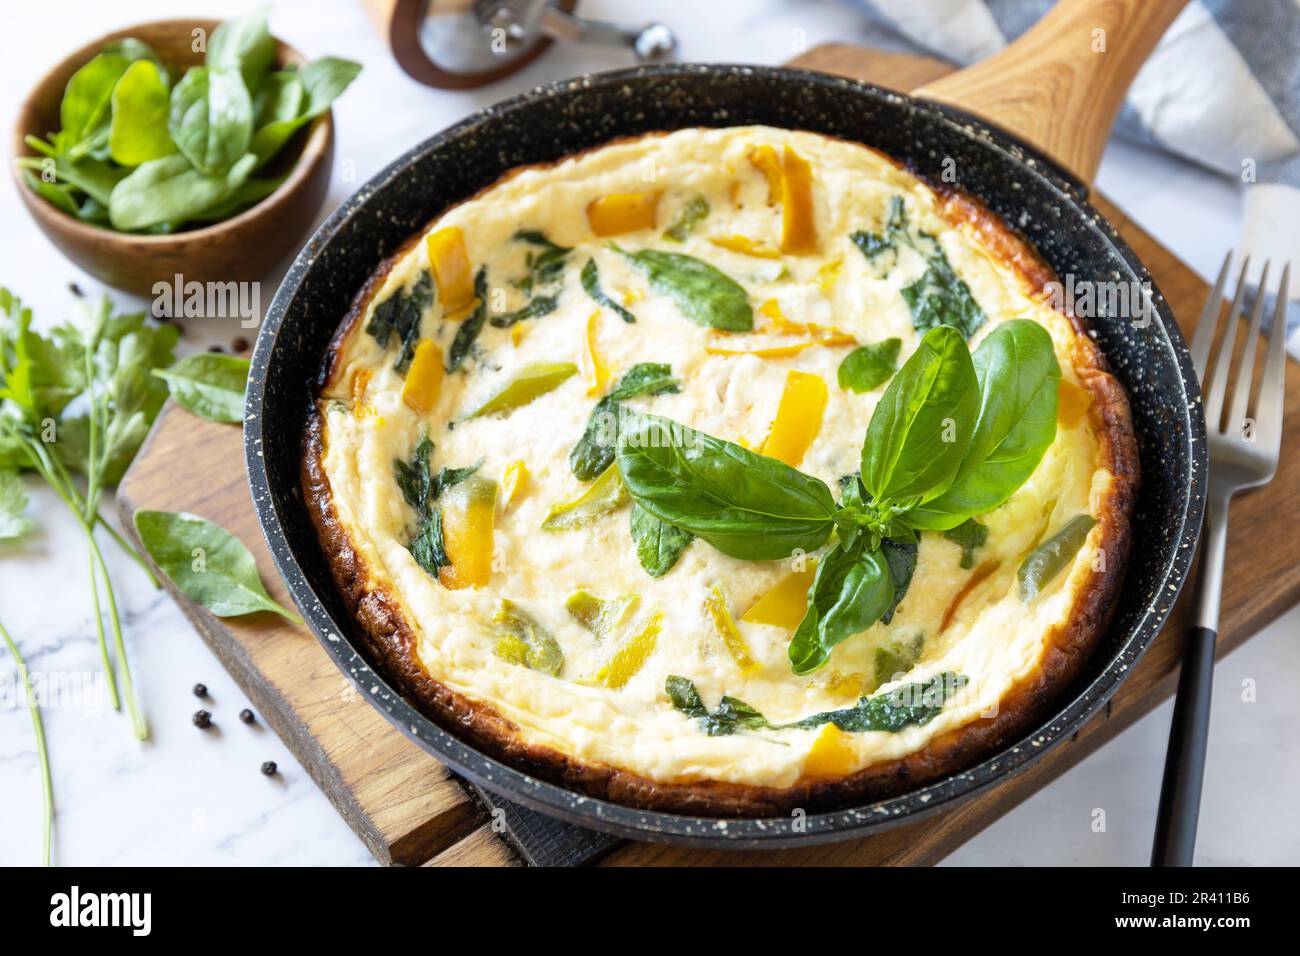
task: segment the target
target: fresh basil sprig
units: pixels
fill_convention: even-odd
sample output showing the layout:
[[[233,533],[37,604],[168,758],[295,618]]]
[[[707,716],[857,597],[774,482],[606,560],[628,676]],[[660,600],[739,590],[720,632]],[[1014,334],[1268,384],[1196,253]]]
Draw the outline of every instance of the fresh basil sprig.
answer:
[[[730,556],[751,560],[774,559],[821,548],[835,531],[838,541],[820,561],[808,598],[808,608],[788,647],[794,672],[806,674],[825,664],[833,647],[894,613],[915,571],[917,531],[952,529],[1008,499],[1028,478],[1055,437],[1057,364],[1050,336],[1031,321],[1014,319],[993,329],[972,356],[959,330],[944,325],[930,330],[887,387],[868,426],[862,449],[860,475],[845,481],[838,506],[826,484],[781,462],[663,418],[640,414],[620,428],[616,462],[636,505],[654,518],[699,537]]]

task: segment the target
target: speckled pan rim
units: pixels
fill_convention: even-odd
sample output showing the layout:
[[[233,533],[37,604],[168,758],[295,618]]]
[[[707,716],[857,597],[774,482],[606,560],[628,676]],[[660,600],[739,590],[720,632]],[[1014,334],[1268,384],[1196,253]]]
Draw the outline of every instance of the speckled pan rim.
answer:
[[[406,151],[359,189],[326,219],[296,258],[276,294],[258,336],[252,361],[244,437],[248,476],[258,518],[276,564],[300,610],[333,660],[395,727],[452,769],[510,800],[574,824],[632,838],[707,847],[772,848],[846,840],[936,813],[1030,768],[1050,747],[1069,737],[1104,706],[1162,628],[1190,568],[1203,517],[1207,465],[1201,396],[1187,347],[1166,301],[1143,264],[1102,214],[1087,201],[1079,184],[1023,143],[958,111],[857,81],[809,71],[764,66],[671,64],[582,76],[529,91],[478,112]],[[1033,178],[1059,196],[1072,221],[1097,235],[1138,281],[1150,282],[1160,333],[1158,345],[1170,354],[1181,378],[1189,480],[1183,501],[1177,503],[1183,519],[1169,543],[1159,596],[1149,600],[1101,672],[1028,735],[972,767],[898,796],[839,811],[788,818],[716,819],[646,811],[589,797],[525,774],[474,749],[421,714],[373,670],[314,592],[289,543],[285,517],[277,511],[261,450],[265,389],[270,365],[279,348],[296,348],[294,343],[281,344],[279,333],[285,314],[326,240],[337,234],[374,195],[429,152],[505,112],[540,109],[549,98],[599,86],[629,84],[648,77],[756,75],[830,87],[843,95],[885,99],[995,149],[1008,169]],[[1134,559],[1141,557],[1143,543],[1134,541]],[[305,511],[297,521],[310,524]]]

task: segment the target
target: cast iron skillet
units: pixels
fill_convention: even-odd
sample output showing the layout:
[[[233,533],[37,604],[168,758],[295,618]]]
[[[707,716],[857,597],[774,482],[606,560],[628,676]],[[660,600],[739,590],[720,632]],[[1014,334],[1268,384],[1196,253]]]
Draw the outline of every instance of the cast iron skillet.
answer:
[[[800,818],[724,820],[648,812],[598,800],[528,776],[473,749],[420,713],[369,666],[365,644],[338,594],[299,490],[299,467],[306,412],[329,341],[355,294],[382,260],[449,205],[476,192],[516,165],[551,161],[622,136],[683,127],[761,124],[810,130],[867,143],[905,162],[921,177],[938,183],[944,158],[955,158],[960,184],[1027,237],[1058,274],[1082,280],[1152,280],[1133,252],[1088,201],[1079,182],[1016,140],[960,112],[841,78],[798,70],[739,66],[669,65],[587,76],[540,88],[476,114],[408,151],[359,190],[327,219],[297,258],[272,303],[252,358],[244,445],[255,507],[277,565],[303,614],[337,664],[400,730],[453,769],[504,797],[567,821],[629,837],[711,846],[770,847],[844,839],[936,811],[1020,771],[1075,730],[1103,705],[1159,631],[1187,572],[1200,527],[1206,466],[1199,392],[1184,343],[1163,296],[1154,291],[1156,315],[1143,329],[1121,317],[1092,320],[1090,328],[1130,397],[1141,456],[1142,483],[1134,518],[1132,556],[1113,624],[1079,677],[1039,726],[974,767],[900,796],[855,808]]]

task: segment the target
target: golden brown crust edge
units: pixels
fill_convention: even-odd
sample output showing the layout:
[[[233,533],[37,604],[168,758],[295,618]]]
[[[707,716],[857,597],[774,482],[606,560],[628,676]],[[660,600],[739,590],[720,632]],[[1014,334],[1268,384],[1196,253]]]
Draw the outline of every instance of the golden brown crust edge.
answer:
[[[1093,570],[1078,591],[1072,615],[1050,632],[1040,666],[1003,695],[996,712],[940,735],[911,755],[872,765],[842,778],[800,780],[786,789],[713,781],[681,783],[659,782],[614,766],[592,763],[519,738],[517,727],[488,704],[469,699],[433,679],[419,664],[414,649],[415,635],[386,590],[368,588],[364,566],[336,513],[324,464],[323,419],[314,407],[305,434],[301,479],[305,502],[346,605],[360,624],[376,666],[419,711],[479,750],[523,772],[600,799],[648,810],[712,817],[772,817],[798,809],[818,813],[892,796],[968,768],[1029,728],[1070,684],[1097,644],[1113,613],[1130,548],[1130,523],[1139,481],[1138,453],[1127,396],[1077,318],[1067,313],[1075,330],[1073,363],[1077,376],[1092,398],[1089,419],[1099,443],[1099,458],[1114,478],[1096,508],[1104,566]],[[941,196],[946,219],[975,233],[986,247],[1023,276],[1033,292],[1045,297],[1056,275],[1032,248],[978,201],[956,191]],[[409,242],[386,261],[356,297],[334,340],[336,346],[360,317],[392,265],[411,247]]]

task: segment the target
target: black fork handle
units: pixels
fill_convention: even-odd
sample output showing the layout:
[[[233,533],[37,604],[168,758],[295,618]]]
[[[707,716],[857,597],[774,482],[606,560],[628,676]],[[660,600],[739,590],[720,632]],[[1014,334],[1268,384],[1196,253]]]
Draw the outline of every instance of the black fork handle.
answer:
[[[1160,797],[1151,866],[1192,866],[1205,764],[1210,714],[1216,631],[1198,626],[1190,630],[1182,664]]]

